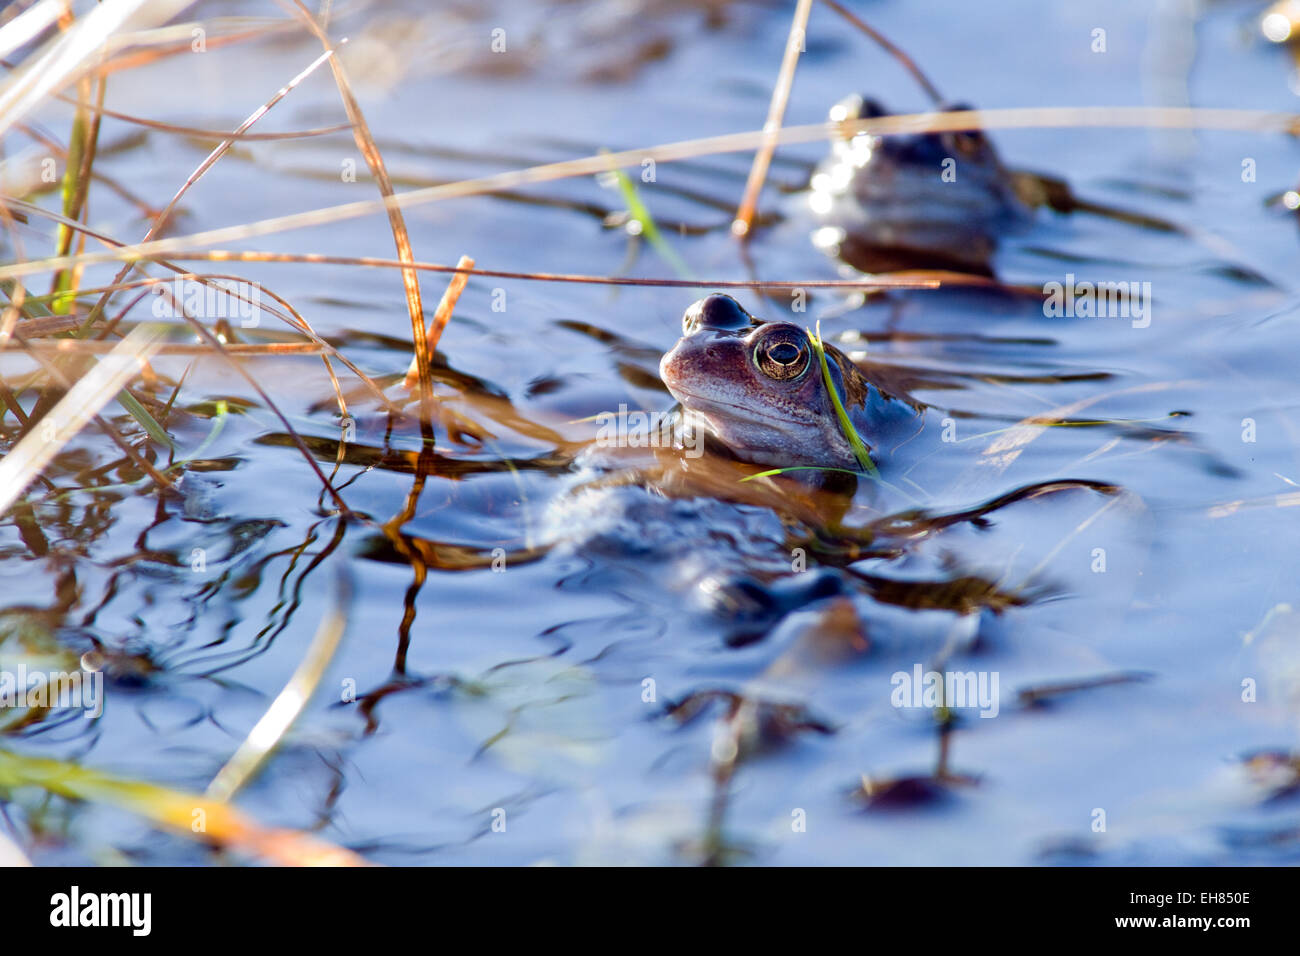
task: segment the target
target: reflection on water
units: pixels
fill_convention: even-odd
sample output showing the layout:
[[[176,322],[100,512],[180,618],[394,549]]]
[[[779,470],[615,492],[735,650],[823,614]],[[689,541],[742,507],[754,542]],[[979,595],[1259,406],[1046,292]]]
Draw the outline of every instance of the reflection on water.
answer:
[[[622,448],[595,441],[601,414],[670,408],[656,370],[698,288],[610,287],[473,276],[435,355],[436,441],[339,365],[344,415],[319,357],[281,354],[246,361],[284,418],[217,359],[161,355],[158,408],[185,377],[168,421],[176,453],[150,445],[153,465],[183,462],[176,495],[151,492],[136,464],[97,432],[83,432],[0,526],[0,669],[96,670],[106,687],[102,718],[37,705],[0,712],[0,745],[201,791],[293,674],[345,571],[352,583],[348,633],[312,702],[239,805],[259,819],[316,833],[382,863],[770,863],[1281,862],[1295,859],[1300,647],[1291,511],[1298,498],[1296,222],[1269,198],[1294,185],[1295,144],[1261,135],[1200,133],[1190,154],[1142,131],[1048,129],[989,133],[1007,167],[1046,170],[1091,208],[1045,207],[999,240],[985,271],[1004,286],[856,295],[830,288],[735,293],[754,314],[821,328],[871,376],[927,403],[924,429],[881,463],[880,480],[792,475],[747,480],[759,467],[651,442]],[[334,25],[368,119],[400,190],[594,153],[760,127],[789,20],[784,5],[683,2],[364,6]],[[1086,23],[1066,4],[977,17],[957,3],[939,15],[883,3],[868,13],[947,89],[984,106],[1139,103],[1163,23],[1111,3],[1106,22],[1132,40],[1093,55]],[[416,257],[445,264],[470,253],[485,270],[672,277],[674,265],[632,229],[622,194],[584,177],[408,210]],[[635,188],[694,280],[827,280],[849,273],[815,245],[806,185],[825,147],[779,150],[756,239],[742,250],[726,231],[749,165],[746,154],[661,162]],[[349,132],[239,144],[194,190],[175,229],[188,232],[376,196]],[[186,126],[231,127],[319,52],[314,40],[284,31],[113,77],[113,108]],[[276,291],[400,406],[410,338],[400,279],[392,270],[253,263],[238,271]],[[92,805],[72,805],[23,788],[4,795],[4,816],[37,862],[206,860],[208,851]],[[815,13],[787,122],[816,122],[849,91],[864,89],[899,108],[925,103],[902,69],[827,10]],[[1203,17],[1196,66],[1172,75],[1195,104],[1294,110],[1281,52],[1234,41],[1235,17],[1216,8]],[[151,203],[182,182],[212,144],[106,118],[101,172]],[[252,248],[391,258],[393,238],[383,215],[254,241]],[[1137,283],[1149,323],[1121,314],[1045,314],[1040,290],[1051,283]],[[337,92],[323,74],[293,92],[266,120],[270,131],[339,123]],[[131,239],[146,229],[133,202],[107,190],[94,209],[106,231]],[[231,342],[288,341],[271,323],[226,331]],[[304,450],[348,505],[344,516],[306,464]],[[444,277],[424,274],[424,300],[436,303]],[[1004,55],[1021,30],[1024,59]]]

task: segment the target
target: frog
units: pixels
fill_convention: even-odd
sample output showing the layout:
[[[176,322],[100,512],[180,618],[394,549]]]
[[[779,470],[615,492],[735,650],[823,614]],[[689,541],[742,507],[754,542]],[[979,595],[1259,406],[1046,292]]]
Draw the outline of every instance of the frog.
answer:
[[[1031,226],[1038,209],[1047,206],[1065,213],[1083,207],[1062,180],[1006,167],[990,138],[978,129],[884,136],[860,133],[835,137],[829,155],[814,171],[805,200],[817,223],[812,242],[824,251],[863,272],[876,273],[922,268],[947,270],[993,277],[991,260],[1001,239]],[[832,123],[886,117],[890,113],[876,100],[856,94],[839,101],[829,112]],[[939,105],[938,112],[966,111],[973,108],[960,102]]]
[[[661,379],[680,406],[676,425],[683,441],[701,436],[741,461],[797,468],[860,471],[863,466],[842,424],[828,388],[827,378],[873,462],[897,449],[923,427],[926,406],[894,384],[865,373],[836,346],[823,342],[826,365],[824,373],[809,330],[791,322],[757,320],[732,296],[716,292],[693,303],[683,314],[681,338],[660,360]]]
[[[886,363],[854,361],[837,347],[823,341],[825,369],[815,352],[812,332],[791,322],[758,320],[730,295],[715,293],[693,303],[684,313],[681,338],[660,360],[660,377],[678,404],[677,429],[682,436],[704,433],[706,447],[738,461],[780,467],[748,474],[765,480],[754,487],[733,477],[731,488],[703,483],[689,464],[657,473],[659,493],[692,498],[706,490],[715,497],[761,505],[797,519],[814,533],[802,545],[816,550],[828,566],[868,559],[916,559],[918,541],[934,538],[937,551],[928,557],[943,569],[944,588],[926,584],[914,592],[888,578],[855,572],[856,583],[866,585],[877,601],[913,606],[915,601],[964,613],[979,607],[999,612],[1031,598],[1025,593],[1003,593],[987,559],[997,550],[985,536],[982,551],[970,551],[968,561],[979,573],[956,576],[947,544],[969,533],[984,534],[1010,506],[1064,493],[1078,493],[1078,500],[1123,498],[1126,508],[1132,503],[1124,488],[1094,479],[1063,477],[1009,486],[1005,476],[1034,432],[1026,429],[998,430],[983,452],[965,451],[945,437],[955,412],[921,402],[901,387]],[[781,601],[754,601],[745,581],[732,580],[727,603],[756,607],[766,621],[765,608]],[[842,424],[832,388],[872,461],[859,460]],[[799,508],[805,483],[831,493],[810,499],[811,508]],[[1027,557],[1022,541],[1010,540],[1011,554]],[[850,510],[858,490],[864,490],[861,512]],[[821,598],[836,591],[823,586],[811,592]],[[679,472],[686,480],[666,481],[664,476]],[[748,497],[766,488],[771,498]],[[908,475],[917,472],[930,491]],[[682,437],[679,448],[693,446]]]

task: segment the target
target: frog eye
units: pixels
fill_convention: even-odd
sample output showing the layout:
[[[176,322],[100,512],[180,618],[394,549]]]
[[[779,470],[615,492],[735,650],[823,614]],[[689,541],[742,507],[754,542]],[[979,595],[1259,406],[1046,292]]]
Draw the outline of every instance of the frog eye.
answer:
[[[968,159],[978,155],[986,148],[988,141],[981,130],[977,130],[954,131],[944,134],[944,143]],[[944,112],[961,112],[970,111],[975,108],[967,103],[953,103],[942,106]]]
[[[803,335],[794,329],[777,329],[763,338],[754,348],[754,361],[759,370],[769,378],[779,381],[789,381],[804,375],[810,364],[810,351]]]
[[[951,145],[957,153],[967,158],[977,157],[983,150],[987,141],[980,131],[959,131],[948,134],[945,138],[947,143]]]

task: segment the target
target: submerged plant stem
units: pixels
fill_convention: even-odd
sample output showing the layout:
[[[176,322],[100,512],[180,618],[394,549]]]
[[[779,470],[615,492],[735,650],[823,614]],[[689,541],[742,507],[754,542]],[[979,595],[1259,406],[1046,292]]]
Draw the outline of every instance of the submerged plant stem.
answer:
[[[347,620],[346,608],[350,599],[350,585],[345,573],[339,575],[336,596],[336,604],[327,612],[303,658],[288,682],[236,751],[216,775],[206,790],[206,795],[213,800],[227,801],[254,776],[306,705],[319,684],[345,632]],[[339,528],[341,533],[344,522],[340,521]]]

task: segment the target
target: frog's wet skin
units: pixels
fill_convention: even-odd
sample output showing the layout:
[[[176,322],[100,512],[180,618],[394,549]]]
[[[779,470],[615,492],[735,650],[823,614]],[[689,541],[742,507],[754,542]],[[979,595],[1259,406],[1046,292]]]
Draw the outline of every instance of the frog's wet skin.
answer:
[[[728,295],[714,294],[693,304],[683,315],[683,336],[659,363],[662,379],[682,407],[682,430],[704,432],[741,460],[784,466],[808,466],[855,470],[860,467],[849,442],[843,432],[807,331],[792,323],[757,321]],[[923,425],[921,404],[899,393],[888,392],[869,379],[840,351],[826,344],[827,365],[836,391],[866,446],[877,458],[915,434]]]
[[[816,168],[803,199],[817,224],[812,233],[813,245],[862,273],[884,273],[915,269],[936,269],[996,278],[991,262],[1001,242],[1032,227],[1042,208],[1061,214],[1083,213],[1157,233],[1183,236],[1210,252],[1218,267],[1233,278],[1285,290],[1289,283],[1259,270],[1256,265],[1231,250],[1166,219],[1081,198],[1061,178],[1005,167],[991,141],[979,130],[882,136],[862,133],[834,138],[830,155]],[[889,116],[880,103],[854,94],[830,110],[833,123]],[[949,105],[942,112],[969,111],[969,105]]]
[[[833,140],[831,155],[819,165],[811,180],[807,203],[820,225],[813,235],[814,244],[862,272],[885,272],[919,268],[942,269],[992,276],[990,261],[1001,239],[1030,225],[1037,210],[1044,206],[1061,213],[1086,212],[1164,232],[1179,231],[1170,222],[1078,199],[1063,180],[1033,172],[1004,167],[992,142],[979,130],[886,136],[861,133]],[[831,108],[829,118],[835,123],[890,115],[878,102],[853,94]],[[969,105],[955,104],[940,108],[942,112],[969,111]]]
[[[813,234],[816,245],[865,272],[880,272],[911,268],[943,268],[989,274],[989,260],[1001,236],[1028,222],[1039,199],[1028,178],[1007,171],[990,141],[980,131],[954,131],[901,136],[879,136],[861,133],[833,141],[831,154],[813,174],[808,202],[821,227]],[[889,114],[876,101],[854,95],[840,102],[829,112],[832,121],[878,118]],[[946,112],[970,108],[954,104]]]

